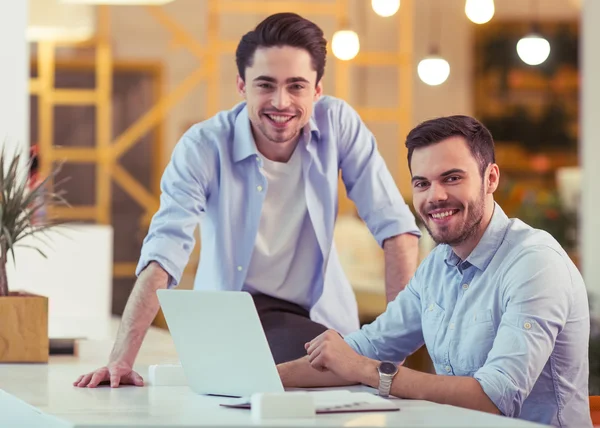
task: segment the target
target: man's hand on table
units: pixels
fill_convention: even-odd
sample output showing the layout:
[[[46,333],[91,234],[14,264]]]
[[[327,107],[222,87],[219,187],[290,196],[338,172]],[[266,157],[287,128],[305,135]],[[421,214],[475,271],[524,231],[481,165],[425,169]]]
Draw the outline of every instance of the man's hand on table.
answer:
[[[366,371],[369,374],[378,372],[374,366],[375,362],[367,358],[356,353],[335,330],[328,330],[315,338],[310,342],[305,344],[309,360],[310,365],[315,369],[322,372],[329,371],[333,373],[343,380],[360,383],[364,381]]]
[[[144,384],[143,378],[136,372],[132,368],[132,367],[125,363],[114,362],[107,365],[92,372],[79,376],[73,385],[79,387],[85,387],[92,388],[96,387],[103,382],[105,383],[110,382],[110,386],[114,388],[118,387],[120,385],[128,385],[143,386]]]

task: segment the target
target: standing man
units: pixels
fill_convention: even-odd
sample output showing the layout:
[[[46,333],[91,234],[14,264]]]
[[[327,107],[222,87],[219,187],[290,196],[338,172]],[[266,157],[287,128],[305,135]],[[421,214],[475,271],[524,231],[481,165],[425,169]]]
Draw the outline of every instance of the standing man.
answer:
[[[156,289],[177,286],[194,245],[193,231],[199,222],[201,233],[201,258],[195,282],[195,289],[242,290],[252,294],[276,363],[292,360],[305,354],[304,343],[331,327],[347,334],[359,328],[356,302],[352,289],[342,271],[333,242],[334,226],[337,214],[338,176],[340,170],[347,191],[373,235],[384,251],[387,301],[394,298],[410,280],[417,266],[419,230],[414,218],[399,192],[377,149],[375,139],[354,110],[343,101],[323,95],[322,79],[326,60],[326,41],[319,26],[295,14],[283,13],[270,16],[241,39],[235,56],[238,70],[237,90],[246,101],[189,129],[176,146],[162,179],[161,205],[153,220],[144,243],[136,272],[139,276],[125,309],[116,342],[107,366],[79,377],[74,385],[94,387],[106,380],[114,387],[123,384],[143,385],[142,377],[131,369],[145,334],[159,308]]]
[[[381,395],[425,400],[483,411],[560,427],[591,427],[588,393],[590,320],[586,287],[578,270],[557,241],[547,232],[535,229],[516,219],[509,219],[492,197],[501,177],[495,160],[493,139],[488,130],[473,117],[451,116],[424,122],[409,133],[406,143],[412,177],[414,206],[434,240],[439,244],[422,263],[409,283],[376,321],[344,337],[332,331],[325,332],[306,344],[308,357],[278,366],[285,387],[333,386],[359,383],[378,388]],[[408,356],[425,342],[437,374],[420,373],[394,363]]]

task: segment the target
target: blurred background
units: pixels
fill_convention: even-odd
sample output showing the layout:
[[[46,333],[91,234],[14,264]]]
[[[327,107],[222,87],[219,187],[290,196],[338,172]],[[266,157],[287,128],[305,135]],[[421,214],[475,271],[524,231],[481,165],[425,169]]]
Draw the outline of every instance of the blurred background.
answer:
[[[101,276],[103,311],[120,316],[135,280],[134,271],[151,218],[158,206],[160,177],[178,139],[190,126],[242,101],[236,92],[234,51],[241,36],[269,14],[282,11],[297,12],[321,25],[330,44],[323,91],[351,102],[378,140],[379,148],[405,199],[413,207],[404,140],[409,130],[422,120],[442,115],[459,114],[473,115],[488,126],[495,138],[502,183],[495,198],[509,215],[552,233],[584,273],[593,306],[596,290],[600,290],[600,270],[594,265],[600,230],[593,217],[597,203],[593,191],[598,174],[593,167],[600,154],[596,141],[600,125],[600,88],[595,80],[600,74],[600,54],[590,45],[600,38],[598,0],[99,0],[27,0],[28,52],[15,51],[8,74],[26,87],[30,97],[25,105],[6,104],[1,112],[9,117],[20,109],[27,112],[25,126],[14,133],[22,137],[39,161],[39,177],[44,177],[56,162],[66,162],[60,175],[71,178],[64,186],[71,206],[51,213],[87,226],[85,234],[101,233],[92,251],[96,272],[63,273],[81,286]],[[383,255],[340,187],[340,211],[336,239],[340,256],[357,294],[362,320],[367,323],[384,310]],[[196,246],[180,287],[191,288],[201,249]],[[425,257],[433,245],[426,233],[421,243],[421,258]],[[19,85],[5,83],[2,91],[19,91]],[[10,37],[11,23],[5,20],[3,38]],[[5,12],[19,5],[2,3]],[[160,314],[155,324],[165,326]]]

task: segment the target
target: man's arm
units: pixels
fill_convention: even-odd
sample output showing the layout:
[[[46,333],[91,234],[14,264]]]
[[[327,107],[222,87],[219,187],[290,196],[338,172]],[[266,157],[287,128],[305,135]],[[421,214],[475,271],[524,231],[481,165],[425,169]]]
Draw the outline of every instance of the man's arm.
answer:
[[[296,360],[280,364],[277,367],[282,382],[286,387],[295,388],[310,388],[323,387],[346,386],[355,384],[358,382],[349,381],[340,377],[332,372],[326,371],[319,371],[312,367],[309,361],[309,357],[307,356]]]
[[[329,330],[310,342],[308,346],[308,359],[304,358],[289,365],[283,385],[288,386],[296,385],[301,387],[318,386],[328,386],[359,383],[378,389],[379,385],[379,376],[378,371],[379,361],[358,354],[335,332]],[[419,372],[400,366],[391,386],[391,395],[401,398],[418,399],[468,408],[498,414],[499,410],[485,393],[477,380],[467,377],[455,377],[434,375]],[[306,367],[307,363],[312,368],[312,372]]]
[[[141,273],[132,291],[125,308],[115,343],[109,358],[109,363],[120,362],[126,363],[129,367],[133,367],[133,365],[148,329],[158,312],[160,305],[157,296],[157,290],[167,288],[169,276],[158,263],[152,262]]]
[[[386,297],[388,303],[396,298],[399,292],[403,290],[414,274],[417,268],[418,262],[418,237],[412,234],[402,234],[397,236],[384,240],[383,249],[384,247],[385,273]]]
[[[457,406],[495,414],[500,414],[499,410],[486,394],[477,380],[471,377],[445,376],[423,373],[401,366],[391,385],[390,394],[399,398],[416,399]],[[374,360],[369,360],[364,363],[359,382],[377,389],[380,381],[377,369],[379,362]]]
[[[360,217],[365,223],[381,248],[386,252],[386,294],[389,303],[404,288],[415,271],[418,260],[418,251],[417,238],[421,236],[415,218],[400,192],[377,147],[375,138],[354,109],[344,101],[338,105],[339,141],[339,161],[342,179],[347,190],[348,197],[354,202]],[[386,250],[384,243],[387,239],[392,245]]]
[[[74,382],[74,386],[85,387],[96,387],[101,383],[110,381],[111,387],[117,387],[121,384],[133,384],[139,386],[143,386],[143,378],[133,370],[133,365],[146,334],[160,307],[156,292],[159,289],[168,287],[169,275],[157,263],[152,262],[141,273],[131,293],[126,305],[119,328],[116,340],[107,365],[87,374],[82,375]]]
[[[529,249],[519,256],[517,262],[506,268],[507,275],[502,284],[506,307],[491,350],[484,365],[472,377],[444,376],[421,373],[401,366],[392,383],[391,394],[401,398],[419,399],[458,406],[518,418],[523,403],[530,393],[553,350],[556,337],[565,324],[573,291],[572,281],[566,263],[557,252],[543,245]],[[335,335],[326,332],[312,341],[308,351],[310,364],[313,368],[334,373],[342,379],[378,387],[379,377],[377,372],[378,360],[357,354]],[[409,290],[401,292],[398,301],[411,289],[409,284]]]
[[[138,278],[127,303],[114,347],[111,353],[108,365],[93,372],[81,376],[74,382],[76,386],[95,386],[110,379],[112,387],[120,384],[143,385],[142,378],[131,369],[147,330],[159,310],[159,304],[156,294],[157,289],[177,286],[194,245],[194,231],[198,224],[199,218],[205,208],[209,185],[214,168],[214,153],[210,151],[211,146],[203,143],[197,129],[193,128],[186,133],[175,147],[171,160],[166,168],[161,181],[161,203],[158,211],[153,218],[147,235],[143,243],[141,254],[136,270]]]

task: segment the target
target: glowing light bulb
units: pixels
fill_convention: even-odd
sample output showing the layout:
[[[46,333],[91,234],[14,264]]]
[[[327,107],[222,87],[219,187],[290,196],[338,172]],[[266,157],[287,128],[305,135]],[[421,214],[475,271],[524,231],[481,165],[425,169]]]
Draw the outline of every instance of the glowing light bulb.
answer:
[[[440,85],[446,81],[450,73],[450,67],[448,62],[442,57],[435,55],[430,55],[419,62],[417,71],[420,78],[426,84],[433,86]]]
[[[349,30],[341,30],[334,33],[332,40],[332,50],[334,55],[341,60],[351,60],[357,55],[360,49],[360,45],[358,36],[356,32]]]
[[[544,62],[548,58],[551,49],[548,41],[544,38],[534,33],[532,33],[520,39],[516,46],[517,52],[522,61],[529,65],[538,65]]]
[[[469,19],[473,22],[477,24],[482,24],[486,23],[490,21],[494,15],[495,11],[495,6],[493,0],[466,0],[465,7],[465,13]]]
[[[372,0],[372,8],[375,13],[380,16],[384,17],[388,17],[392,16],[399,10],[400,4],[400,0]]]

